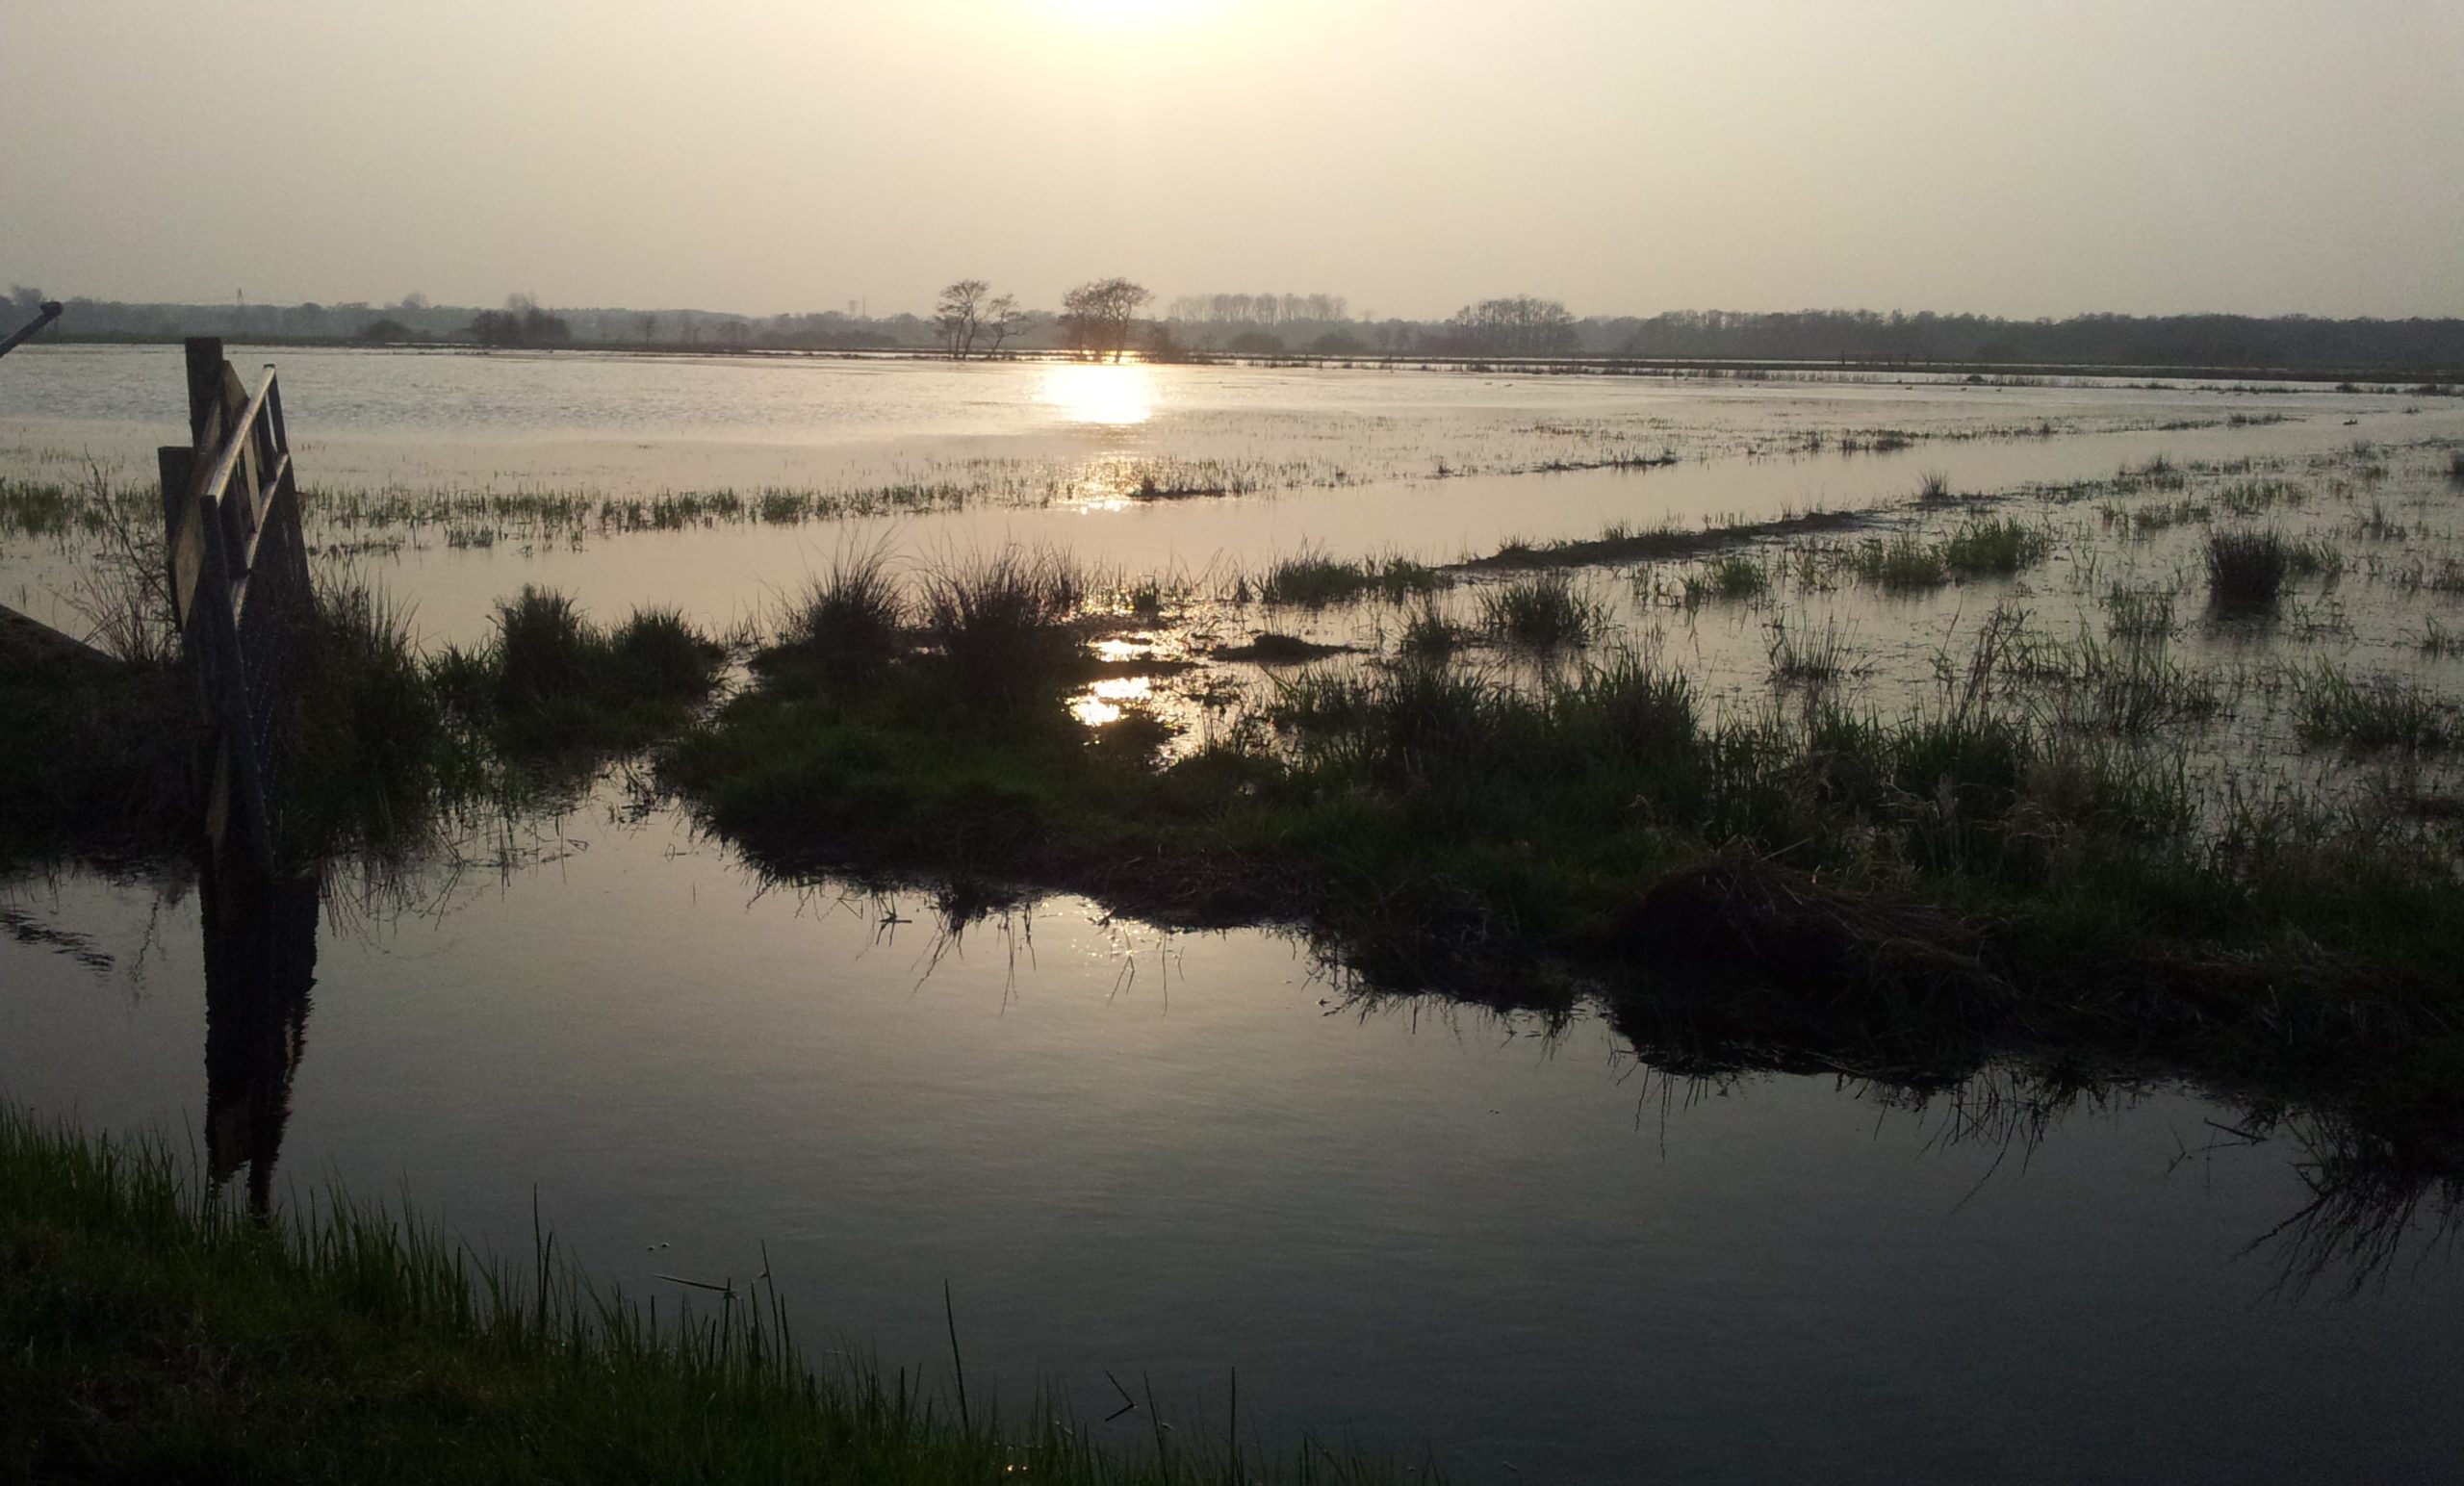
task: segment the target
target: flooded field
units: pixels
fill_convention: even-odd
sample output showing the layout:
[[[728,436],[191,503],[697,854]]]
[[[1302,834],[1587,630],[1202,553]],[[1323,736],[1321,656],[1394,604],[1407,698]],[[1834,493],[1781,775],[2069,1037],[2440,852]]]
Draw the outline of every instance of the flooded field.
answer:
[[[460,827],[411,861],[334,865],[314,910],[285,917],[291,1000],[243,1006],[211,974],[191,875],[64,866],[0,896],[0,1092],[99,1129],[160,1129],[277,1197],[327,1178],[424,1205],[481,1248],[526,1252],[532,1197],[590,1270],[644,1294],[773,1270],[805,1327],[939,1377],[948,1283],[970,1373],[1021,1403],[1045,1380],[1120,1441],[1219,1435],[1237,1369],[1244,1429],[1350,1440],[1471,1481],[1758,1478],[2075,1480],[2125,1473],[2194,1480],[2436,1479],[2452,1467],[2464,1346],[2451,1170],[2396,1180],[2337,1119],[2135,1066],[2000,1062],[1954,1080],[1886,1077],[1821,1044],[1707,1047],[1587,994],[1409,995],[1302,933],[1160,929],[1068,894],[966,906],[957,889],[765,871],[622,760],[534,809]],[[1169,758],[1271,716],[1280,746],[1304,752],[1338,685],[1376,685],[1418,653],[1483,695],[1541,697],[1626,657],[1684,679],[1705,718],[1777,731],[1918,714],[1994,719],[2138,781],[2189,840],[2236,841],[2321,823],[2453,860],[2464,732],[2464,403],[2393,389],[1677,379],[1474,371],[285,353],[279,358],[312,545],[410,606],[424,647],[479,645],[524,585],[553,586],[610,623],[633,605],[673,605],[748,653],[818,576],[872,552],[901,585],[1012,546],[1067,554],[1106,672],[1065,704],[1090,738],[1146,720]],[[140,489],[182,420],[176,351],[35,347],[0,364],[0,600],[73,630],[87,628],[100,488]],[[1115,1380],[1155,1399],[1116,1421]]]

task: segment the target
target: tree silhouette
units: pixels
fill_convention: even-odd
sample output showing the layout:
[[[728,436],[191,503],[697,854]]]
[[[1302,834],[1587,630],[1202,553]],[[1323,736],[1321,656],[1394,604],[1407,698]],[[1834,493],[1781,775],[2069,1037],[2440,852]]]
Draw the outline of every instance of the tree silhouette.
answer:
[[[1065,295],[1063,319],[1072,348],[1087,356],[1119,361],[1127,350],[1138,311],[1153,297],[1148,289],[1118,276],[1087,282]]]

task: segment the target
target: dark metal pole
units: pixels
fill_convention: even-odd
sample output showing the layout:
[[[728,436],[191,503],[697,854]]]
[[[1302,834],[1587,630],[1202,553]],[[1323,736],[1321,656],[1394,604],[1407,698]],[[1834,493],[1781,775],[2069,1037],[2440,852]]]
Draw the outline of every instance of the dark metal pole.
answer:
[[[0,343],[0,355],[4,355],[61,317],[64,307],[58,301],[47,301],[41,305],[37,318]]]

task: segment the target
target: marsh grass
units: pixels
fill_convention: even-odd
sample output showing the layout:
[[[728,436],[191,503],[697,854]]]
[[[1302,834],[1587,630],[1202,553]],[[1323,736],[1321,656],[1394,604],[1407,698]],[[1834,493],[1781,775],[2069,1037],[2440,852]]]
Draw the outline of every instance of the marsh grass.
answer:
[[[2452,748],[2458,740],[2456,710],[2409,680],[2378,675],[2356,681],[2344,668],[2323,661],[2294,676],[2294,716],[2298,736],[2311,746],[2333,746],[2356,753],[2396,749],[2425,752]]]
[[[727,652],[671,609],[636,609],[611,632],[587,618],[567,595],[527,584],[516,599],[499,604],[494,641],[473,651],[450,647],[430,662],[430,680],[450,707],[480,730],[500,751],[531,756],[579,757],[639,747],[681,725],[716,690]]]
[[[425,1220],[327,1190],[260,1222],[154,1140],[93,1139],[0,1108],[0,1331],[10,1361],[0,1371],[0,1458],[18,1478],[50,1481],[595,1481],[730,1483],[808,1480],[922,1486],[1011,1478],[1126,1486],[1289,1480],[1361,1483],[1400,1478],[1381,1464],[1303,1439],[1290,1455],[1257,1448],[1245,1421],[1155,1436],[1154,1450],[1102,1448],[1062,1399],[1040,1392],[1014,1414],[967,1394],[960,1309],[951,1305],[948,1366],[889,1371],[852,1359],[819,1371],[808,1363],[763,1254],[748,1254],[742,1276],[709,1275],[707,1289],[668,1306],[594,1285],[558,1253],[557,1235],[539,1224],[527,1258],[486,1260]]]
[[[430,840],[444,810],[479,791],[483,766],[467,736],[456,730],[410,633],[409,617],[373,583],[350,575],[328,574],[318,581],[310,631],[301,649],[296,715],[289,747],[283,832],[286,849],[296,860],[345,853],[393,855]]]
[[[1890,537],[1866,539],[1849,549],[1842,559],[1845,567],[1860,579],[1891,592],[1910,593],[1939,587],[1949,581],[1949,570],[1940,550],[1912,532],[1903,532]]]
[[[2279,598],[2293,564],[2293,545],[2276,531],[2245,528],[2210,532],[2204,552],[2211,602],[2224,609],[2258,609],[2272,606]]]
[[[97,466],[90,466],[85,478],[65,493],[89,548],[72,580],[67,602],[89,626],[88,639],[106,653],[139,665],[165,665],[176,658],[180,647],[169,582],[162,504],[154,487],[115,486]]]
[[[815,578],[790,608],[780,643],[785,650],[814,657],[828,677],[840,683],[860,682],[878,677],[903,650],[909,611],[906,597],[889,565],[886,548],[879,547],[838,552],[826,574]]]
[[[946,559],[929,569],[924,576],[923,615],[928,629],[967,700],[997,706],[1013,704],[1046,687],[1075,653],[1076,639],[1070,626],[1093,587],[1087,572],[1065,553],[1054,550],[1009,547],[997,551]]]
[[[1751,553],[1739,551],[1721,554],[1705,563],[1699,571],[1685,575],[1681,580],[1681,602],[1688,608],[1713,601],[1742,601],[1762,597],[1771,588],[1771,575],[1765,564]]]
[[[1481,627],[1492,636],[1508,644],[1542,650],[1589,644],[1609,623],[1609,609],[1604,602],[1578,589],[1565,573],[1550,572],[1531,578],[1511,580],[1480,595]]]
[[[2153,587],[2137,587],[2116,584],[2107,591],[2104,611],[2107,637],[2118,640],[2142,641],[2162,639],[2170,636],[2175,627],[2175,597],[2169,590]]]
[[[1774,617],[1766,627],[1766,650],[1773,680],[1787,684],[1817,686],[1833,683],[1854,673],[1859,667],[1847,632],[1835,616],[1827,616],[1819,628],[1790,627],[1783,617]]]
[[[2052,549],[2052,537],[2043,529],[2013,518],[1981,518],[1970,521],[1943,541],[1940,550],[1941,566],[1960,576],[2012,576],[2042,560]]]
[[[1470,637],[1463,628],[1449,620],[1433,598],[1424,598],[1411,608],[1398,641],[1399,652],[1405,656],[1426,659],[1450,655],[1468,642]]]
[[[1348,560],[1332,558],[1321,552],[1308,551],[1277,560],[1253,581],[1254,592],[1261,601],[1271,605],[1317,607],[1348,602],[1369,595],[1394,603],[1437,592],[1450,583],[1445,575],[1423,563],[1400,556]]]

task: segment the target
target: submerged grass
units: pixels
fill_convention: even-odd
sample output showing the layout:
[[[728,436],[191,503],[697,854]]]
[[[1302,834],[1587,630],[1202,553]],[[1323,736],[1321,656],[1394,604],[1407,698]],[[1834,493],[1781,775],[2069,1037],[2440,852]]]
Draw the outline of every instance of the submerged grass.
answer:
[[[1103,1449],[1059,1399],[1041,1396],[1012,1416],[964,1396],[963,1357],[953,1351],[957,1389],[860,1363],[815,1371],[798,1348],[783,1301],[766,1276],[724,1283],[701,1305],[668,1310],[594,1287],[556,1255],[552,1234],[522,1264],[484,1261],[422,1220],[328,1192],[267,1222],[214,1198],[194,1173],[155,1142],[87,1139],[0,1107],[0,1477],[48,1481],[529,1481],[964,1483],[1017,1476],[1063,1482],[1392,1481],[1399,1473],[1306,1440],[1287,1457],[1200,1429],[1137,1452]]]

